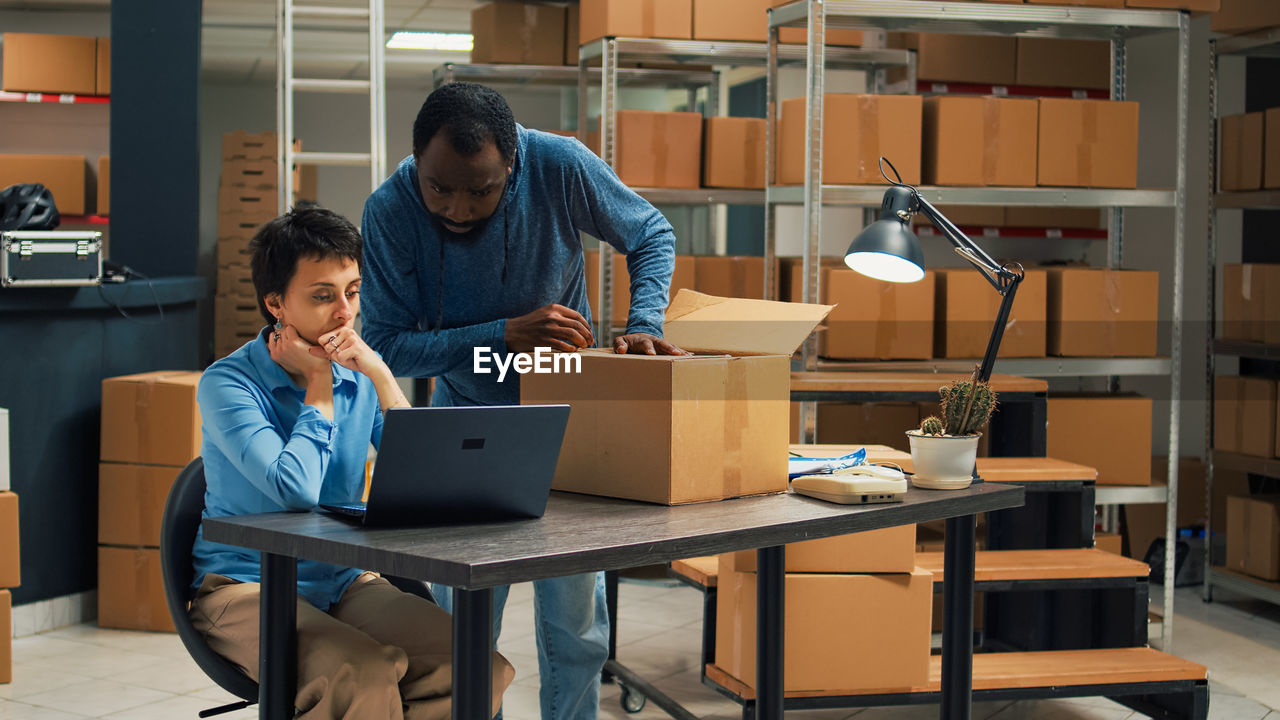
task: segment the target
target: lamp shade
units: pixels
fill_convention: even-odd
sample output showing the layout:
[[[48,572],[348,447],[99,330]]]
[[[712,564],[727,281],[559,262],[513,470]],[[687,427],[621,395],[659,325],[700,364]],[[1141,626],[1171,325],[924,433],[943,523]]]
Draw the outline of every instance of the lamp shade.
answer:
[[[869,225],[859,233],[851,244],[845,256],[846,265],[859,273],[878,279],[891,282],[915,282],[924,278],[923,255],[916,237],[904,222],[896,219],[884,218]]]

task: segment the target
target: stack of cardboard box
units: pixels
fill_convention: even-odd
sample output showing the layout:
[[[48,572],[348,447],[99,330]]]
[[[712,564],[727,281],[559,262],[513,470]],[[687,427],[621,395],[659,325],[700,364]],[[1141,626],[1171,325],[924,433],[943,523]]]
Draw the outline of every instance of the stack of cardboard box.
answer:
[[[1280,580],[1280,496],[1271,495],[1253,496],[1231,496],[1227,500],[1227,535],[1226,562],[1227,568],[1273,582]]]
[[[249,243],[260,226],[278,215],[279,200],[277,135],[273,132],[251,133],[236,131],[222,135],[222,166],[218,207],[217,270],[214,321],[215,358],[224,356],[254,337],[266,322],[259,310],[251,279]],[[301,201],[316,201],[315,167],[300,166],[293,169],[294,193],[291,204]],[[300,141],[295,141],[295,151],[300,149]]]
[[[1280,108],[1272,108],[1265,111],[1226,116],[1220,118],[1220,168],[1219,189],[1225,191],[1247,191],[1280,188]]]
[[[1218,376],[1215,380],[1214,417],[1214,447],[1219,450],[1265,458],[1277,457],[1280,453],[1280,437],[1277,433],[1280,421],[1277,415],[1278,380],[1272,377],[1244,376]]]
[[[0,683],[12,682],[12,598],[9,588],[20,586],[19,527],[18,496],[11,491],[9,452],[9,410],[0,407]]]
[[[927,686],[929,671],[933,574],[915,566],[916,526],[907,525],[788,545],[785,550],[785,596],[784,630],[787,644],[784,673],[785,691],[848,694],[863,692],[907,692]],[[756,676],[756,552],[747,551],[719,556],[715,665],[749,687],[754,687]]]
[[[159,546],[161,521],[168,493],[181,468],[200,454],[201,421],[195,393],[201,373],[186,371],[161,371],[103,379],[102,388],[101,456],[99,493],[98,620],[101,627],[174,632],[163,589]]]

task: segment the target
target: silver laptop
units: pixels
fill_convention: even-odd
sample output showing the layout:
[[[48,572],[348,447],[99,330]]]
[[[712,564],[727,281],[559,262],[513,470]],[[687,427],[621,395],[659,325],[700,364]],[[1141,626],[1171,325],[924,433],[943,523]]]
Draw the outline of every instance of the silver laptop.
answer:
[[[367,503],[320,505],[324,509],[362,522],[367,526],[406,526],[541,517],[545,510],[570,410],[568,405],[403,408],[387,410]]]

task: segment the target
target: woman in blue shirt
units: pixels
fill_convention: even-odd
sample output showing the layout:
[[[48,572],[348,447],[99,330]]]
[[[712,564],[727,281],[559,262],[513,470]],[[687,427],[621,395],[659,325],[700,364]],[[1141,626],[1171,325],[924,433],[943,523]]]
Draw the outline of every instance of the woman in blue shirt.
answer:
[[[352,502],[362,498],[368,445],[380,445],[383,410],[408,405],[385,362],[361,340],[353,325],[359,306],[363,241],[348,220],[324,208],[298,208],[264,225],[251,242],[253,283],[262,315],[274,326],[205,371],[197,391],[203,426],[202,454],[207,482],[205,517],[280,511],[307,511],[322,503]],[[298,691],[295,702],[303,718],[410,718],[414,720],[444,720],[451,715],[451,617],[435,604],[397,589],[375,573],[304,560],[298,561]],[[213,649],[257,679],[258,658],[260,554],[205,540],[200,533],[193,549],[197,593],[189,613]],[[496,651],[493,658],[494,713],[515,671]]]

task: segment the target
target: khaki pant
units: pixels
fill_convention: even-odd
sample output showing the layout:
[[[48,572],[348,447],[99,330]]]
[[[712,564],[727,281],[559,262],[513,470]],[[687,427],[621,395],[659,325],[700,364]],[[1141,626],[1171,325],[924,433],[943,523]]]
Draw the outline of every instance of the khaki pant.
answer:
[[[452,665],[452,616],[424,599],[401,591],[373,572],[360,575],[326,614],[299,596],[297,605],[298,687],[295,705],[308,720],[349,718],[370,719],[447,720],[451,715]],[[213,650],[242,668],[252,679],[258,680],[260,584],[244,583],[208,573],[189,610],[195,628],[202,633]],[[493,712],[500,708],[502,694],[514,678],[514,670],[505,658],[493,652]]]

